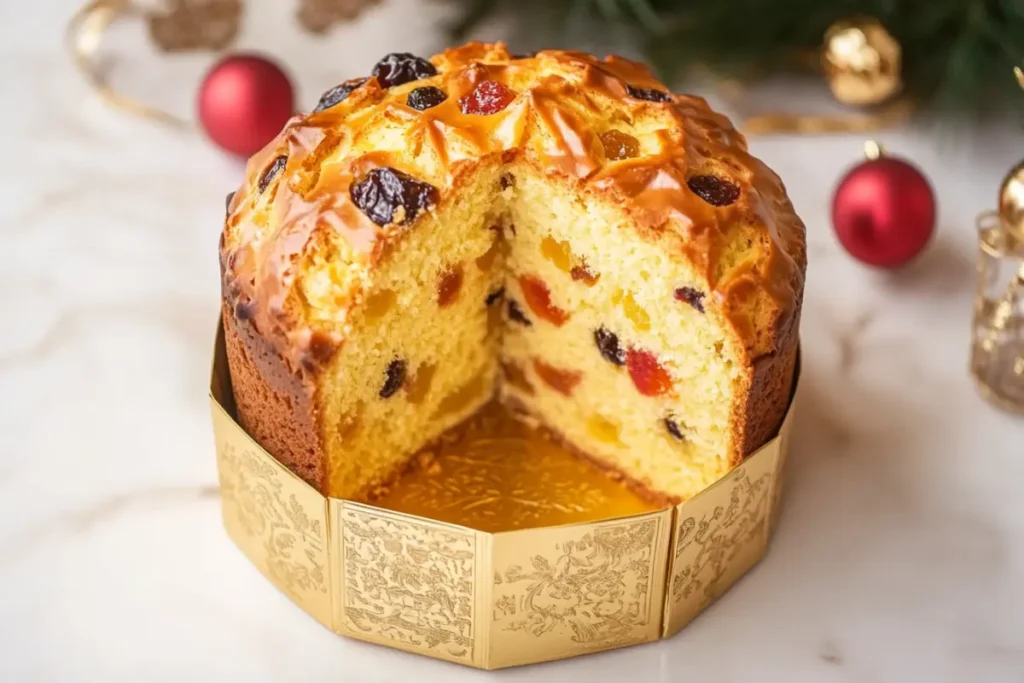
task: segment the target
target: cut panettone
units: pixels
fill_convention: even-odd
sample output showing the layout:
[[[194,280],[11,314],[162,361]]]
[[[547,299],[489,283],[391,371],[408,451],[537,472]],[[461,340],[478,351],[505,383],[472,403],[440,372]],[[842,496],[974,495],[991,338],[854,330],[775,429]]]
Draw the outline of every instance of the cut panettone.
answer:
[[[279,137],[249,161],[244,186],[231,198],[222,240],[223,310],[229,363],[240,422],[262,446],[327,496],[363,499],[396,475],[413,454],[496,396],[532,414],[576,451],[654,494],[681,501],[699,492],[771,437],[785,412],[793,378],[806,259],[804,230],[778,177],[748,153],[743,137],[698,97],[671,94],[644,66],[615,57],[603,60],[578,52],[546,51],[517,59],[499,44],[472,43],[426,60],[406,54],[387,55],[367,79],[351,80],[327,92],[312,113],[293,117]]]

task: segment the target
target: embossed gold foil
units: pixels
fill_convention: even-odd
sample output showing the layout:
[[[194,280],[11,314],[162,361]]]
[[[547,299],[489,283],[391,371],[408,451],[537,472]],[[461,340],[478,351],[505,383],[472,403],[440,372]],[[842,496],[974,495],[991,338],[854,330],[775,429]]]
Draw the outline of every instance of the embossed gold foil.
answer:
[[[252,440],[236,422],[222,334],[218,333],[210,391],[225,523],[229,535],[266,577],[303,609],[338,634],[479,668],[492,669],[569,657],[652,641],[675,633],[728,588],[764,555],[774,527],[791,416],[784,421],[779,435],[712,487],[675,508],[656,509],[604,475],[539,438],[525,425],[490,412],[408,476],[376,505],[326,498],[290,472]],[[487,444],[509,449],[505,463]],[[497,468],[489,475],[476,475],[477,468]]]

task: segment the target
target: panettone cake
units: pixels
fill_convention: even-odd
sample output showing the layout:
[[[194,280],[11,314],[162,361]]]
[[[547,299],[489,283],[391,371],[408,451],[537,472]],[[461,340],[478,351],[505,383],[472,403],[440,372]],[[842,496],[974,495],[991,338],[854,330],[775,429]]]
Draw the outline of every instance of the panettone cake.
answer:
[[[249,161],[244,185],[230,199],[220,249],[227,351],[240,423],[265,449],[327,496],[362,500],[398,475],[414,454],[495,397],[533,416],[575,451],[654,495],[683,501],[705,488],[773,436],[789,404],[805,269],[805,233],[778,177],[748,153],[745,139],[699,97],[673,94],[642,65],[619,58],[555,50],[512,56],[503,44],[472,43],[426,60],[404,52],[386,55],[367,77],[348,81],[326,92],[311,112],[293,117],[279,136]]]

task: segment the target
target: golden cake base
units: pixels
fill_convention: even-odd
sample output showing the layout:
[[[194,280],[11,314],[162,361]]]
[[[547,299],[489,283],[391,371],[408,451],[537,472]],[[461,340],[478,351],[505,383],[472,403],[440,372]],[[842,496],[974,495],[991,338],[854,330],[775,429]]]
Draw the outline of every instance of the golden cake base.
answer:
[[[492,669],[552,660],[652,641],[675,634],[732,585],[766,553],[776,518],[792,410],[787,414],[778,436],[701,494],[675,507],[656,509],[602,473],[500,413],[488,414],[465,435],[418,465],[373,506],[323,496],[276,461],[243,431],[236,421],[222,331],[218,332],[210,384],[224,522],[229,535],[263,574],[304,610],[335,633],[474,667]]]

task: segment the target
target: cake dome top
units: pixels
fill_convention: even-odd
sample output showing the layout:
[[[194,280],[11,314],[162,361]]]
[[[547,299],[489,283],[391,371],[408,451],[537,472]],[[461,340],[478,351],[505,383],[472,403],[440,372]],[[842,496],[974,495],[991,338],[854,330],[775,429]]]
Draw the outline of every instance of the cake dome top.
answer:
[[[525,163],[576,184],[587,199],[612,202],[631,218],[640,239],[658,240],[700,275],[753,358],[772,352],[797,318],[806,264],[804,230],[777,175],[748,153],[745,138],[698,96],[673,94],[641,64],[613,56],[602,59],[580,52],[549,50],[526,56],[511,56],[504,44],[472,42],[425,60],[405,53],[389,54],[374,66],[371,77],[350,80],[326,92],[312,112],[292,117],[279,136],[248,161],[243,186],[230,197],[220,250],[226,311],[256,328],[300,373],[327,357],[346,336],[347,312],[357,303],[389,246],[442,203],[454,200],[480,163]]]

